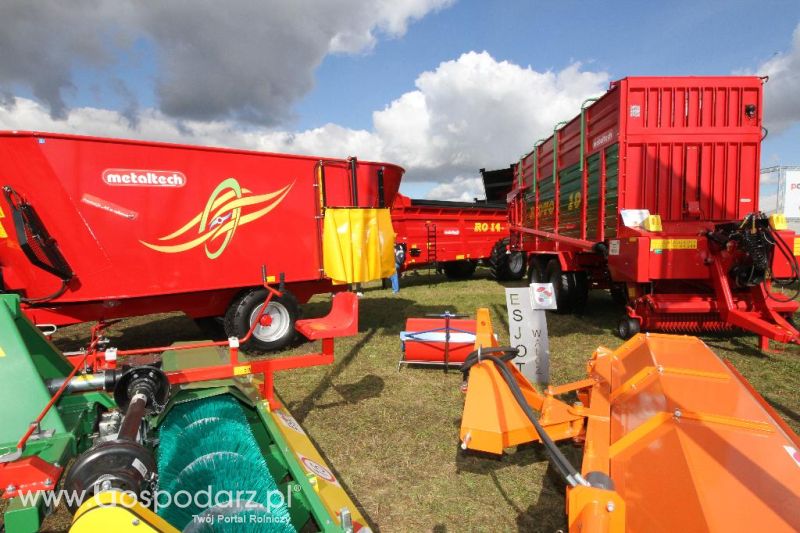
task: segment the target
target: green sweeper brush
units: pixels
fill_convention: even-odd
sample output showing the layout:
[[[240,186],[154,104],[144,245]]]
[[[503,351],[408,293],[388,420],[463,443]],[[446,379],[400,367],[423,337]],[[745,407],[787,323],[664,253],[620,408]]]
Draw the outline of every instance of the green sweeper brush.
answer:
[[[213,523],[216,517],[219,524],[213,524],[214,531],[229,530],[242,531],[243,527],[256,531],[283,532],[294,532],[287,504],[288,496],[273,478],[242,408],[237,399],[224,395],[177,404],[164,420],[160,430],[160,443],[158,448],[159,490],[165,494],[166,505],[158,509],[158,514],[177,528],[197,530]]]

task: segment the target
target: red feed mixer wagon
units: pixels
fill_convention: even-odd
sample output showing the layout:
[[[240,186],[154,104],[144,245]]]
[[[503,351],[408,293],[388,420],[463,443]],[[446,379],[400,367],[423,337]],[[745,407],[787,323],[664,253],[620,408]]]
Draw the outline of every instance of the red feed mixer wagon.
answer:
[[[493,276],[498,279],[521,279],[524,275],[524,262],[521,255],[514,256],[518,261],[509,261],[507,257],[508,235],[507,209],[505,199],[511,184],[513,174],[510,168],[497,171],[482,172],[487,199],[471,202],[412,199],[400,194],[396,195],[392,208],[392,222],[396,235],[396,242],[404,247],[402,270],[429,268],[439,268],[449,279],[465,279],[471,277],[480,261],[486,262],[492,270]]]
[[[560,312],[582,311],[589,289],[610,289],[614,298],[625,304],[627,312],[618,325],[619,334],[626,339],[640,330],[700,332],[739,328],[758,334],[765,350],[770,340],[797,343],[800,337],[790,318],[799,306],[793,295],[774,290],[798,279],[795,237],[779,214],[768,217],[759,211],[759,166],[762,135],[762,87],[765,80],[757,77],[730,76],[726,77],[628,77],[612,83],[606,95],[585,101],[577,118],[555,125],[553,136],[540,140],[515,166],[514,188],[508,197],[511,236],[510,251],[525,253],[531,280],[554,283]]]
[[[395,165],[358,161],[354,158],[330,160],[304,156],[32,132],[0,132],[0,225],[0,267],[2,291],[20,293],[25,312],[34,323],[58,325],[174,311],[221,326],[213,317],[224,317],[225,335],[241,337],[259,315],[265,294],[261,281],[281,283],[284,296],[273,299],[251,340],[253,349],[275,349],[285,346],[293,336],[299,305],[314,295],[335,289],[325,271],[324,214],[335,208],[382,211],[390,231],[388,208],[398,190],[403,169]]]

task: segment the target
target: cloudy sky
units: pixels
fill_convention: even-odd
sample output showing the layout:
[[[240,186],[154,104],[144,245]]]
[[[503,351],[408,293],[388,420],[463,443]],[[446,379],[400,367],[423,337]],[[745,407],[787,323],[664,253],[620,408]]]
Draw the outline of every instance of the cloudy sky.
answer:
[[[158,2],[127,0],[3,0],[0,4],[0,129],[30,129],[203,144],[340,157],[351,155],[401,164],[408,170],[402,190],[415,197],[466,199],[482,195],[477,169],[507,166],[561,120],[573,117],[584,98],[601,94],[611,80],[630,75],[659,75],[752,73],[771,76],[765,90],[766,125],[770,132],[763,149],[763,166],[800,163],[800,0],[675,0],[668,2],[605,0],[491,1],[471,0],[174,0]]]

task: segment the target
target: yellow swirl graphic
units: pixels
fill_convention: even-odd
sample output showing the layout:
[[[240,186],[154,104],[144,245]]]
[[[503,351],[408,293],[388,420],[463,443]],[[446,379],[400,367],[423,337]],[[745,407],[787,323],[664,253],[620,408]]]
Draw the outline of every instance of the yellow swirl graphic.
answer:
[[[144,241],[140,241],[144,246],[162,253],[180,253],[203,245],[208,259],[215,259],[222,254],[232,239],[238,227],[261,218],[279,205],[293,187],[294,182],[274,192],[260,195],[251,195],[251,191],[241,187],[236,178],[228,178],[220,183],[210,195],[204,210],[174,232],[159,238],[160,244],[152,244]],[[196,228],[198,236],[192,237],[189,232]],[[251,212],[246,212],[249,208],[259,208]]]

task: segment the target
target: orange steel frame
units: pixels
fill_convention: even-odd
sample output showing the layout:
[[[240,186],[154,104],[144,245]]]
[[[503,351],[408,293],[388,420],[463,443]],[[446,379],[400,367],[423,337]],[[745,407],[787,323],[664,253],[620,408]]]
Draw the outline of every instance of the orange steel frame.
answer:
[[[600,472],[610,477],[609,458],[610,428],[610,358],[598,357],[602,352],[597,351],[588,366],[589,377],[572,383],[545,388],[543,395],[530,385],[511,362],[506,364],[512,372],[531,407],[540,413],[539,422],[553,440],[571,439],[584,444],[582,474],[585,478],[589,472]],[[493,405],[482,397],[477,411],[467,412],[479,403],[465,405],[461,431],[462,447],[502,453],[502,449],[525,443],[540,441],[538,434],[519,408],[506,387],[497,388],[490,385],[483,373],[494,373],[497,380],[503,381],[491,363],[480,363],[471,369],[468,387],[485,384],[490,386],[501,404],[514,407],[503,410],[503,418],[499,420],[499,433],[512,430],[501,436],[502,442],[498,442],[496,434],[491,436],[472,430],[464,430],[472,417],[484,419]],[[594,487],[580,485],[568,488],[566,504],[570,531],[615,533],[625,531],[625,503],[615,491]],[[487,309],[479,309],[476,318],[476,348],[498,346]],[[570,405],[556,397],[573,391],[578,394],[580,402]],[[473,384],[473,375],[478,379]]]
[[[614,480],[612,473],[618,474],[635,451],[654,446],[659,436],[679,424],[686,430],[702,426],[707,431],[724,431],[731,443],[721,453],[735,454],[738,446],[755,444],[755,448],[740,448],[741,453],[767,453],[770,459],[760,466],[766,474],[739,482],[745,491],[772,478],[772,473],[789,468],[782,444],[800,449],[800,439],[730,363],[690,365],[691,359],[673,357],[660,359],[641,359],[641,343],[680,351],[686,342],[705,347],[702,342],[692,337],[660,335],[640,336],[640,343],[630,342],[615,351],[598,347],[587,364],[587,378],[560,386],[549,386],[540,393],[519,372],[511,361],[506,363],[531,408],[538,411],[540,424],[553,440],[571,439],[584,445],[581,475],[587,480],[591,473],[602,473],[618,485],[617,490],[579,485],[567,488],[566,505],[570,532],[618,532],[626,530],[626,514],[641,529],[642,510],[628,509],[621,495],[631,493],[631,479]],[[514,398],[493,362],[483,361],[471,367],[460,434],[462,448],[501,454],[504,448],[541,440],[536,431]],[[723,394],[718,400],[721,409],[716,413],[714,399],[685,404],[674,410],[657,408],[626,432],[624,428],[613,426],[612,406],[634,401],[647,391],[664,386],[664,380],[681,380],[683,389],[671,388],[677,399],[687,389],[708,384],[709,389]],[[497,346],[487,308],[479,309],[476,319],[476,349]],[[788,470],[786,488],[778,498],[788,501],[800,492],[797,476]],[[732,401],[731,389],[713,388],[718,384],[735,383],[742,387],[734,409],[728,409]],[[759,517],[772,525],[800,524],[800,519],[782,521],[773,514]],[[575,392],[579,401],[570,405],[556,396]],[[730,524],[724,516],[708,515],[709,524]],[[726,465],[732,476],[740,475],[740,466],[734,462]],[[689,467],[704,472],[714,467],[700,462]],[[759,404],[764,413],[758,416],[745,405]],[[757,498],[751,502],[753,510],[763,503]],[[684,458],[686,463],[698,458],[694,456]],[[703,393],[691,393],[697,398],[704,398]],[[626,475],[642,475],[639,470]],[[778,450],[771,455],[763,450]]]

